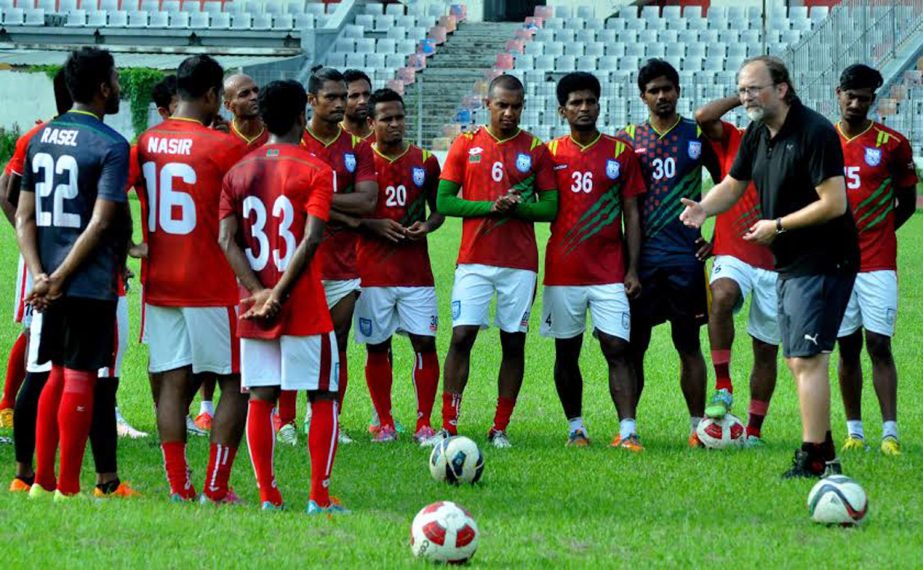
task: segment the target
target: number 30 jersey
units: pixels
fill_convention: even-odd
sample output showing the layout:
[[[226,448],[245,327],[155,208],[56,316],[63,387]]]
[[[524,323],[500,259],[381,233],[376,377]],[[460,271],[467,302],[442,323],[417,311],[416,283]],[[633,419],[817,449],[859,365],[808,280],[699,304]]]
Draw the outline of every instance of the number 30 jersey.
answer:
[[[235,276],[218,244],[218,214],[222,181],[227,171],[247,153],[247,146],[236,137],[206,127],[197,121],[178,118],[172,118],[142,133],[135,148],[140,177],[135,183],[141,203],[148,253],[145,277],[145,301],[153,305],[186,307],[235,306],[238,300]]]
[[[308,214],[327,222],[334,190],[334,176],[331,168],[300,146],[287,144],[268,144],[251,152],[224,176],[219,215],[221,219],[234,215],[240,220],[239,233],[245,247],[245,254],[251,267],[263,286],[270,288],[278,283],[303,239]],[[331,332],[333,328],[321,279],[320,260],[316,252],[313,260],[296,282],[279,315],[271,320],[240,320],[237,334],[242,338],[274,339],[283,336],[308,336]],[[248,298],[251,294],[241,286],[240,299]]]
[[[392,219],[406,228],[427,219],[427,200],[434,197],[440,174],[439,162],[433,154],[410,144],[405,152],[393,160],[381,154],[373,147],[375,168],[378,174],[379,196],[375,212],[368,217],[374,219]],[[357,250],[357,263],[363,287],[418,287],[434,285],[426,238],[395,243],[366,232],[360,235]]]
[[[61,265],[89,223],[98,199],[121,203],[126,203],[125,186],[128,174],[129,144],[124,138],[91,113],[71,111],[45,124],[30,140],[22,174],[21,192],[35,192],[35,214],[38,252],[43,271],[49,275]],[[129,233],[127,216],[118,216],[115,224],[103,237],[100,244],[65,284],[64,296],[109,300],[116,300],[118,288],[117,278],[119,266],[123,261]]]

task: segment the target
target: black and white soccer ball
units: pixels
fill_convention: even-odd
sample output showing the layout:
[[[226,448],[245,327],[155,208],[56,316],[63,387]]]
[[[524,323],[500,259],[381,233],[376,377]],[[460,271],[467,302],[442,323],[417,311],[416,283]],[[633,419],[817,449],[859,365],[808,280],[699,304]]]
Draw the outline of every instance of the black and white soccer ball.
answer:
[[[429,460],[429,466],[432,476],[438,481],[445,481],[452,484],[468,483],[473,484],[479,481],[483,473],[484,465],[484,458],[482,452],[474,441],[464,436],[454,436],[445,439],[435,446]]]
[[[807,501],[809,512],[813,520],[818,523],[848,526],[856,525],[863,521],[868,512],[868,502],[866,492],[854,479],[841,475],[833,475],[824,478],[817,482],[809,493]]]

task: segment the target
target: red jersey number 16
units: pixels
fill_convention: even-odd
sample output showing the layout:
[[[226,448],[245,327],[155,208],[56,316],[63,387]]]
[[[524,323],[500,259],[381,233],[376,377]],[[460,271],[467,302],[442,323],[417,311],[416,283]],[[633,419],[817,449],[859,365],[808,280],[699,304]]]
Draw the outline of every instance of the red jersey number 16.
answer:
[[[196,213],[195,202],[190,194],[173,188],[174,179],[179,179],[187,185],[194,185],[198,179],[192,166],[181,163],[168,163],[163,165],[158,176],[156,162],[147,162],[142,167],[149,205],[148,220],[148,231],[155,232],[159,228],[166,233],[178,235],[189,235],[196,227]],[[175,210],[179,210],[179,217],[174,217]]]

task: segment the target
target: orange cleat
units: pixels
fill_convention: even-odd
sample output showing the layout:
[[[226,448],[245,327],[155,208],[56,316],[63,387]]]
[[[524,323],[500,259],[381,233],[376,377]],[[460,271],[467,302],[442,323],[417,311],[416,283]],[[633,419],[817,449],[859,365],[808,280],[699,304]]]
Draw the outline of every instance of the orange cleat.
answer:
[[[639,435],[634,434],[623,440],[620,435],[616,435],[609,447],[618,448],[622,448],[635,453],[639,453],[645,450],[640,441]]]
[[[704,448],[705,446],[700,440],[696,432],[694,430],[689,436],[688,440],[688,444],[690,448]]]
[[[4,428],[11,429],[14,427],[14,412],[13,408],[5,408],[0,410],[0,428]]]
[[[9,492],[14,493],[27,493],[31,490],[31,485],[27,483],[18,477],[13,479],[9,487]]]
[[[210,431],[212,428],[213,420],[213,416],[206,412],[202,412],[194,419],[195,426],[204,431]]]
[[[99,487],[94,488],[93,496],[98,499],[115,498],[133,498],[140,497],[141,493],[131,488],[129,483],[125,482],[121,482],[114,492],[109,493],[105,493],[98,488]]]

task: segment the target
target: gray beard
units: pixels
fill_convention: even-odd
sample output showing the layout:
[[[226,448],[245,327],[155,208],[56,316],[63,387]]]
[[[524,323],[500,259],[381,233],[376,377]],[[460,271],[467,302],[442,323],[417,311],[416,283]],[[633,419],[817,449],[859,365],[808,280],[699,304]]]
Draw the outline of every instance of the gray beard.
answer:
[[[751,121],[758,122],[764,120],[766,113],[764,108],[757,108],[746,109],[746,114]]]

